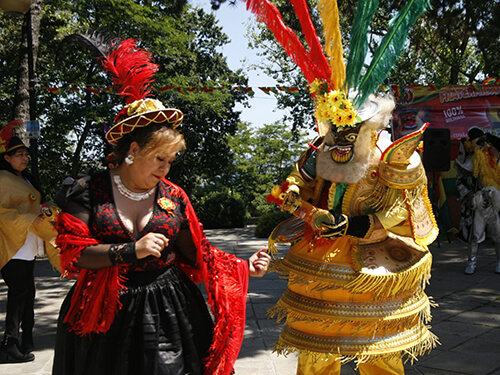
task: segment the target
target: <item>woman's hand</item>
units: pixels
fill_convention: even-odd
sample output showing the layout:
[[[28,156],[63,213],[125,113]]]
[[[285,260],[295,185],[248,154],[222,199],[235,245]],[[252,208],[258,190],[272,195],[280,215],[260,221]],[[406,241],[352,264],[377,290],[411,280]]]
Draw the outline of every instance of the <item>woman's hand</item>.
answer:
[[[147,234],[136,242],[135,248],[136,254],[137,259],[141,259],[151,255],[157,257],[157,258],[161,256],[161,252],[168,246],[169,241],[163,234],[151,232]]]
[[[269,266],[271,258],[267,253],[267,248],[260,250],[252,255],[249,259],[249,268],[250,276],[257,277],[261,277],[265,275]]]

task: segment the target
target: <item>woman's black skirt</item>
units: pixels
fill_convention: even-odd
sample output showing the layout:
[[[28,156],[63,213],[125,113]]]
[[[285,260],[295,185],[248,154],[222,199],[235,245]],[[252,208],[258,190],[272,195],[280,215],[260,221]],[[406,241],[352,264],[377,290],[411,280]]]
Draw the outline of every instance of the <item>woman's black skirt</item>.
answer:
[[[213,323],[203,297],[195,284],[190,281],[182,271],[173,266],[160,272],[139,272],[129,275],[127,292],[120,297],[123,305],[108,332],[83,337],[70,332],[68,325],[62,322],[69,308],[74,288],[72,288],[62,305],[58,322],[53,370],[53,375],[191,375],[202,374],[202,360],[206,355],[211,342],[213,327]]]

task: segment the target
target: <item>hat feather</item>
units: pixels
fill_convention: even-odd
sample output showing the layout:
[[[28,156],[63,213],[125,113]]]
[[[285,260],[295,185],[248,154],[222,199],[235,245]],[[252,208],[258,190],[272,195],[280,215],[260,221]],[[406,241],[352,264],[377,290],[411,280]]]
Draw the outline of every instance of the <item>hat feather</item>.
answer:
[[[137,47],[137,41],[133,39],[127,39],[116,45],[116,43],[111,47],[109,55],[104,57],[102,63],[105,71],[111,73],[116,92],[125,99],[125,103],[131,103],[137,100],[143,99],[151,93],[151,85],[154,81],[153,77],[158,69],[158,65],[153,63],[153,58],[151,53],[144,49]]]

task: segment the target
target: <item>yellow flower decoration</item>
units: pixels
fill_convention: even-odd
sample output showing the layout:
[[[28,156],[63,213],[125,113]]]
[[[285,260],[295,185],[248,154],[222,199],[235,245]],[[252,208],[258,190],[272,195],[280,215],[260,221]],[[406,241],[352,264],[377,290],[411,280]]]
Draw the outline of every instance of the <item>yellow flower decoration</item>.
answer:
[[[338,128],[343,128],[347,126],[354,127],[360,120],[355,110],[351,101],[346,97],[344,92],[335,90],[333,90],[316,97],[316,106],[315,115],[317,120],[321,122],[330,122]],[[313,87],[314,81],[311,87]]]
[[[157,202],[159,206],[169,214],[172,214],[176,207],[176,204],[169,199],[165,197],[161,197],[163,198],[159,198]]]
[[[345,98],[344,94],[342,92],[336,91],[331,91],[326,95],[328,95],[328,99],[332,105],[337,106],[339,106],[344,102]]]

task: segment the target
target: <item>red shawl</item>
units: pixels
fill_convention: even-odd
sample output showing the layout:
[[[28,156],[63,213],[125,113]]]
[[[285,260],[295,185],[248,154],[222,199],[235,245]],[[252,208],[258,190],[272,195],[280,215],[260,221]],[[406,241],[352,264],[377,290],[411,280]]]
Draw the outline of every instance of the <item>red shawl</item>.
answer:
[[[186,214],[194,243],[198,249],[197,258],[197,268],[176,260],[175,264],[196,283],[205,282],[208,294],[208,301],[215,319],[214,337],[205,364],[205,375],[227,375],[232,373],[234,364],[240,351],[244,333],[249,271],[247,262],[213,247],[207,241],[192,206],[189,202],[186,207]],[[78,277],[70,308],[64,320],[69,325],[71,330],[80,335],[106,332],[110,327],[121,305],[119,298],[119,291],[126,289],[124,273],[126,266],[119,265],[96,270],[82,269],[74,266],[82,250],[88,246],[98,244],[97,240],[93,238],[86,224],[69,214],[62,212],[58,217],[56,228],[59,234],[56,241],[60,251],[60,261],[64,276],[70,278]]]

